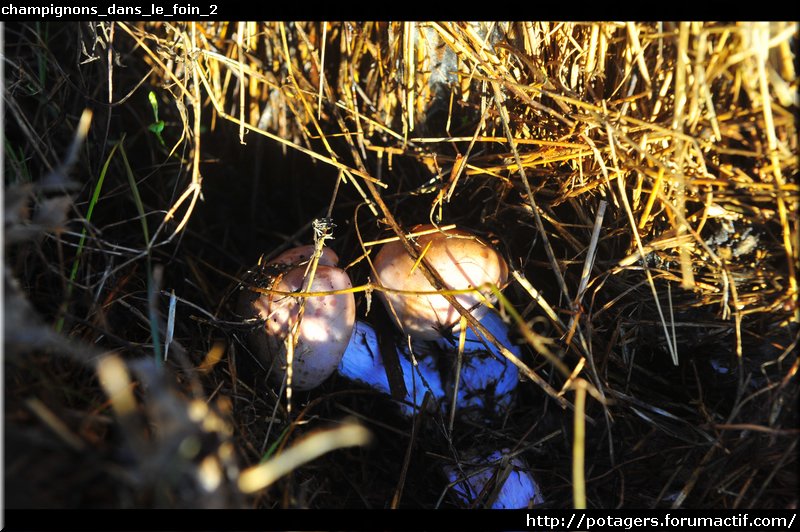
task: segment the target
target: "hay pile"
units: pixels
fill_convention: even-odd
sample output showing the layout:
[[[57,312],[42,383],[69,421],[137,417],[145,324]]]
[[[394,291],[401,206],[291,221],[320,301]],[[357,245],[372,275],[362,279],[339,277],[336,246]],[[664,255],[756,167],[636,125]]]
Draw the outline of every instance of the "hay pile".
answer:
[[[42,23],[5,26],[5,338],[6,494],[8,507],[446,507],[454,504],[438,471],[476,441],[513,450],[530,463],[550,508],[572,507],[584,494],[588,507],[783,508],[797,505],[798,182],[797,23],[74,23]],[[467,227],[495,241],[515,270],[505,303],[522,317],[516,324],[528,365],[544,383],[522,382],[513,413],[489,426],[459,421],[451,434],[438,419],[426,419],[413,427],[385,401],[335,378],[310,393],[294,394],[292,413],[241,342],[245,327],[233,312],[239,282],[260,257],[312,240],[312,221],[326,216],[334,220],[334,247],[357,285],[368,281],[367,243],[428,221]],[[373,444],[330,453],[255,493],[241,493],[240,472],[349,415],[373,432]],[[574,433],[574,405],[587,390],[585,435]],[[585,452],[585,482],[573,475],[573,457]]]

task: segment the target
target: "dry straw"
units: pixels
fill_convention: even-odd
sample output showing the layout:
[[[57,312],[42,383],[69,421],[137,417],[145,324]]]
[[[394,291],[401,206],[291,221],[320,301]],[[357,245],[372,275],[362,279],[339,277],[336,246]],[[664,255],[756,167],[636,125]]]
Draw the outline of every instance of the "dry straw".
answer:
[[[402,436],[403,467],[384,487],[397,507],[415,492],[412,449],[432,445],[423,460],[459,455],[458,419],[442,420],[447,444],[426,444],[424,426],[400,427],[359,411],[360,390],[327,391],[290,416],[278,390],[265,390],[238,373],[243,351],[229,297],[249,257],[237,256],[240,272],[207,258],[225,244],[204,239],[197,210],[212,189],[204,170],[219,153],[206,139],[225,134],[243,146],[259,138],[282,149],[287,158],[307,159],[336,182],[313,181],[315,191],[333,191],[319,217],[337,215],[337,241],[353,248],[342,251],[369,306],[369,262],[376,245],[398,238],[416,260],[420,253],[406,229],[418,223],[471,227],[499,243],[511,265],[513,281],[497,305],[526,346],[523,360],[504,350],[527,379],[515,410],[495,426],[475,428],[487,441],[526,450],[542,478],[550,506],[743,507],[796,504],[797,477],[788,473],[796,443],[798,288],[797,24],[793,22],[489,22],[212,22],[108,23],[80,26],[85,58],[61,69],[36,27],[23,27],[11,40],[37,49],[42,70],[34,72],[22,46],[8,48],[6,69],[34,87],[49,75],[72,87],[64,69],[105,68],[104,94],[91,96],[114,110],[146,86],[162,95],[172,127],[161,166],[123,165],[104,142],[128,149],[113,120],[95,112],[93,128],[106,127],[101,149],[87,148],[88,168],[125,172],[137,205],[124,204],[116,220],[101,208],[118,197],[110,185],[74,194],[77,234],[45,197],[43,174],[70,192],[65,174],[76,162],[76,148],[57,148],[46,114],[25,111],[31,100],[80,116],[86,106],[80,98],[54,92],[50,103],[21,94],[19,82],[5,87],[6,120],[13,125],[7,146],[6,235],[15,237],[9,274],[25,280],[29,297],[46,309],[48,287],[61,285],[66,296],[56,306],[66,335],[112,343],[131,360],[167,346],[147,344],[168,336],[169,364],[187,397],[217,399],[237,430],[235,438],[211,431],[248,461],[277,456],[237,478],[229,449],[201,467],[200,484],[251,493],[248,505],[267,506],[308,496],[300,484],[275,479],[322,451],[366,441],[361,431],[345,441],[333,433],[309,454],[301,453],[318,435],[291,447],[290,436],[317,417],[352,412],[373,429]],[[128,373],[121,357],[101,362],[99,378],[117,416],[150,403],[130,391],[142,369]],[[85,449],[89,440],[59,419],[64,411],[35,394],[20,405],[72,449]],[[336,462],[322,458],[303,476],[323,506],[341,503],[325,481]],[[381,481],[364,473],[362,483],[335,484],[360,505],[381,504]],[[310,237],[311,216],[274,246],[276,250]],[[421,261],[419,267],[444,297],[460,308],[438,274]],[[165,281],[152,276],[151,257],[173,259]],[[82,144],[87,124],[75,120],[62,135]],[[145,239],[120,239],[115,229],[143,227]],[[180,290],[175,276],[200,289],[196,298]],[[152,302],[159,293],[169,307],[168,321]],[[459,309],[470,326],[492,338],[466,310]],[[42,346],[14,340],[15,350]],[[416,504],[430,491],[421,482]],[[87,216],[86,201],[102,213]],[[175,483],[167,499],[181,499]],[[536,435],[560,430],[560,439]],[[44,380],[58,378],[50,367]]]

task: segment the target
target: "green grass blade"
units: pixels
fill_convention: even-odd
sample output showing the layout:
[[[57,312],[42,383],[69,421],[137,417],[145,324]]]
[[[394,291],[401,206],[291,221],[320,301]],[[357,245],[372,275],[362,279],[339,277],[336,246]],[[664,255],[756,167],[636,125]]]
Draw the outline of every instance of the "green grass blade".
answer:
[[[288,425],[282,432],[278,438],[274,441],[266,451],[258,463],[263,463],[269,460],[274,454],[279,446],[285,439],[292,425]]]
[[[77,276],[80,261],[86,238],[87,230],[85,226],[82,230],[75,257],[73,261],[65,296],[64,301],[59,312],[60,316],[56,323],[55,330],[60,333],[63,328],[65,319],[64,314],[74,288],[74,282]],[[100,195],[110,163],[116,151],[122,144],[124,137],[120,141],[113,146],[102,168],[89,203],[85,218],[88,225],[91,220],[94,209],[99,201]]]
[[[149,255],[150,237],[144,208],[135,178],[131,167],[128,160],[126,152],[122,145],[120,151],[124,164],[126,173],[133,196],[134,203],[140,217],[145,244],[148,249],[148,257]]]
[[[149,229],[148,228],[145,210],[134,174],[129,162],[124,146],[121,146],[120,151],[123,161],[126,173],[133,197],[134,203],[139,215],[141,222],[143,235],[147,252],[147,279],[148,301],[148,310],[153,347],[155,360],[158,365],[162,364],[160,339],[156,309],[155,299],[158,293],[158,287],[155,285],[151,261]]]

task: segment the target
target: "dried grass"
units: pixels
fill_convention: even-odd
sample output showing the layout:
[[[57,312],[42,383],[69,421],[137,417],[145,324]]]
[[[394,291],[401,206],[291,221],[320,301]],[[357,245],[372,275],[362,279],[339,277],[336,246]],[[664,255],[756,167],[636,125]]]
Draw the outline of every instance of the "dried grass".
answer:
[[[431,482],[428,472],[458,459],[476,440],[524,454],[544,488],[548,507],[626,507],[719,508],[796,506],[798,288],[797,23],[430,23],[426,22],[120,23],[7,25],[5,59],[6,429],[20,453],[6,453],[7,471],[39,464],[11,506],[423,507],[449,504],[442,477]],[[406,243],[406,228],[426,221],[470,227],[495,241],[514,269],[504,311],[519,317],[525,379],[512,414],[491,427],[431,418],[414,425],[392,414],[389,403],[334,379],[310,394],[295,395],[293,414],[240,342],[246,328],[233,313],[235,290],[256,258],[312,239],[311,223],[322,216],[335,219],[334,246],[358,284],[369,284],[371,243],[394,235]],[[336,451],[251,496],[238,492],[239,471],[279,452],[303,433],[356,415],[381,445]],[[574,442],[572,405],[576,390],[588,390],[584,441]],[[67,457],[79,455],[109,492],[80,491],[89,481]],[[98,359],[120,361],[116,388],[104,377]],[[154,92],[164,124],[156,137],[147,92]],[[585,453],[585,491],[570,482],[580,458]],[[41,487],[57,471],[76,492]],[[133,410],[120,411],[114,390],[136,396]],[[87,141],[79,118],[87,106],[95,112]],[[92,200],[98,177],[107,160],[107,181]],[[173,337],[166,363],[161,355],[164,337]],[[54,447],[63,461],[38,460]],[[63,322],[60,336],[48,325]]]

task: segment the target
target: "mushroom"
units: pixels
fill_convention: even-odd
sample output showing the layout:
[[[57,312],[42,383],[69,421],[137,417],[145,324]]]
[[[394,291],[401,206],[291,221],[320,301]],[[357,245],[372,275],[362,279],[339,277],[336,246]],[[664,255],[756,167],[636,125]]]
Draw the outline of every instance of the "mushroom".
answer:
[[[421,235],[416,238],[419,250],[427,264],[438,272],[448,289],[459,290],[480,287],[488,282],[502,288],[507,283],[508,267],[501,254],[474,234],[458,228]],[[404,332],[416,340],[436,340],[441,332],[458,324],[460,315],[444,296],[438,294],[416,295],[382,292],[380,296],[398,326]],[[386,288],[405,291],[435,291],[435,287],[430,283],[399,241],[384,244],[373,261],[378,282]],[[482,296],[474,292],[457,295],[456,299],[478,319],[487,311]],[[417,225],[412,232],[418,232],[435,229],[433,225]],[[483,295],[492,300],[491,292],[483,290]]]
[[[468,329],[465,333],[464,357],[460,372],[456,402],[457,411],[463,416],[476,417],[483,421],[491,421],[502,417],[511,406],[518,381],[518,369],[502,355],[497,347]],[[421,406],[425,394],[428,390],[441,407],[451,405],[455,383],[455,371],[447,371],[442,375],[435,347],[429,343],[417,343],[415,347],[416,366],[412,362],[407,346],[396,347],[407,393],[400,411],[408,416]],[[346,378],[366,385],[390,396],[391,391],[377,334],[368,323],[357,321],[353,330],[353,334],[338,367],[338,373]],[[507,348],[520,357],[520,349],[510,342],[507,326],[496,312],[490,312],[481,319],[481,323]],[[458,338],[442,338],[434,344],[454,361]]]
[[[338,368],[338,373],[349,379],[366,385],[378,391],[391,395],[390,387],[377,335],[371,325],[361,321],[356,321],[352,337]],[[418,363],[415,367],[406,353],[402,350],[398,350],[398,356],[407,394],[400,406],[401,412],[408,417],[422,406],[425,394],[428,390],[437,402],[441,402],[446,398],[434,356],[421,356],[417,359]]]
[[[303,316],[297,330],[297,339],[292,364],[292,387],[298,390],[309,390],[319,385],[335,371],[349,342],[355,320],[355,301],[353,293],[307,296]],[[302,297],[255,292],[251,290],[243,290],[239,299],[239,312],[243,317],[262,319],[263,325],[249,335],[249,344],[259,358],[272,369],[271,378],[276,384],[282,381],[286,372],[288,344],[291,340],[291,332],[298,320]],[[302,246],[288,250],[257,270],[252,281],[254,285],[281,292],[294,292],[303,290],[311,292],[326,292],[352,288],[347,272],[335,266],[339,259],[334,252],[324,247],[311,285],[306,287],[307,263],[313,252],[313,246]]]
[[[490,421],[502,418],[506,411],[510,408],[519,379],[519,372],[516,366],[503,355],[495,344],[491,343],[468,327],[465,333],[464,355],[458,380],[457,407],[463,415],[474,416]],[[492,311],[484,315],[479,322],[495,337],[497,341],[519,358],[521,354],[520,348],[511,342],[507,325],[496,312]],[[439,347],[449,353],[456,353],[458,349],[458,334],[448,337],[442,336],[435,342]],[[452,398],[452,391],[455,386],[455,370],[448,372],[445,380],[448,398]]]
[[[444,466],[444,472],[449,482],[453,484],[453,493],[458,504],[465,507],[487,507],[491,509],[517,509],[528,508],[530,504],[543,504],[544,500],[540,488],[530,472],[529,468],[521,458],[515,457],[503,460],[509,453],[509,448],[477,456],[468,462],[463,462],[455,466]],[[496,482],[502,479],[507,469],[510,469],[498,491]]]

